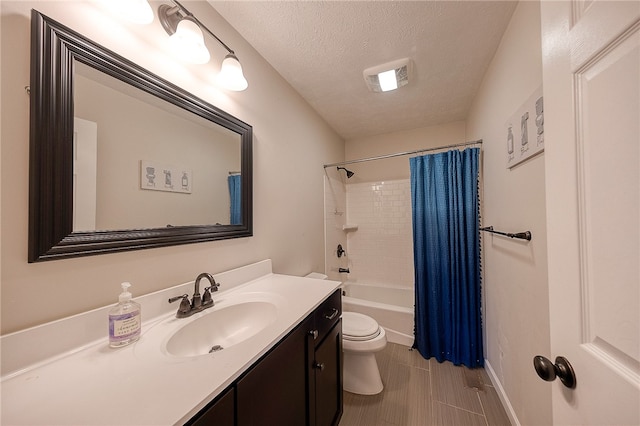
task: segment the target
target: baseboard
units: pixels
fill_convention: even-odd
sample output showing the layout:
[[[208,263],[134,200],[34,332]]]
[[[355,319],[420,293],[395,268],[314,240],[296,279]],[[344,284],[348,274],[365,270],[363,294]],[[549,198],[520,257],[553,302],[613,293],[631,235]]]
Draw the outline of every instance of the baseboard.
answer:
[[[510,421],[513,426],[521,426],[521,425],[509,400],[503,387],[491,365],[488,360],[485,359],[485,370],[491,380],[493,385],[508,416]]]

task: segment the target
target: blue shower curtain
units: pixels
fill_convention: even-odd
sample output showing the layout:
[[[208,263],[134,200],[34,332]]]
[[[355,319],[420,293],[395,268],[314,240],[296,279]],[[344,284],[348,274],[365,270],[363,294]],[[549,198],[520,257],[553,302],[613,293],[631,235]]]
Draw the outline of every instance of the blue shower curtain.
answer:
[[[482,327],[481,316],[481,288],[478,184],[479,148],[470,148],[463,151],[455,150],[410,159],[414,249],[415,283],[415,340],[414,345],[425,358],[435,357],[440,363],[447,359],[457,365],[463,364],[471,368],[483,365]]]
[[[242,224],[241,209],[241,175],[228,175],[228,184],[230,196],[230,224],[233,225]]]

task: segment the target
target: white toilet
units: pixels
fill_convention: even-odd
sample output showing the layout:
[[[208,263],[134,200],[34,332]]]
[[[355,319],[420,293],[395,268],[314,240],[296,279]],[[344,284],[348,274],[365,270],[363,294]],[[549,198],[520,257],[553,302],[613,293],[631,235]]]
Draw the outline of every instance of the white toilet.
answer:
[[[344,366],[343,371],[343,388],[348,392],[365,395],[372,395],[380,393],[383,389],[383,385],[374,353],[383,350],[387,343],[385,330],[372,318],[366,315],[354,312],[346,312],[342,311],[342,318]]]
[[[372,318],[360,313],[342,311],[343,353],[343,389],[352,393],[364,395],[374,395],[379,393],[383,390],[383,386],[374,352],[380,351],[386,347],[387,342],[385,330]],[[328,279],[327,275],[311,271],[306,277],[316,279]]]

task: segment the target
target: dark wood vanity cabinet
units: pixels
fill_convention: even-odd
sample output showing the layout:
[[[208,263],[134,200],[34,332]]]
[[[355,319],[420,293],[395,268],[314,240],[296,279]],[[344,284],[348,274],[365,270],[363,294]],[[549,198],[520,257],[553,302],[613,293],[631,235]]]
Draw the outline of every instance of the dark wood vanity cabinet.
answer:
[[[236,417],[238,426],[261,425],[305,425],[307,421],[307,400],[305,390],[307,380],[306,357],[305,349],[308,331],[312,325],[312,321],[308,318],[276,346],[244,375],[236,384],[237,397],[236,402]]]
[[[315,361],[320,367],[316,366],[314,373],[315,379],[315,426],[322,426],[337,425],[342,413],[343,406],[342,401],[342,340],[341,319],[338,324],[333,328],[322,343],[316,348],[315,355]]]
[[[209,426],[213,425],[220,426],[235,426],[235,387],[230,387],[219,396],[206,408],[191,419],[184,425],[193,426]]]
[[[343,409],[342,376],[342,323],[340,318],[341,314],[341,292],[336,290],[314,313],[315,330],[310,333],[311,339],[309,346],[309,392],[309,424],[313,426],[324,426],[337,425],[341,417]]]
[[[341,292],[337,290],[292,331],[249,369],[224,392],[186,424],[191,425],[217,425],[256,426],[265,425],[298,426],[302,425],[317,426],[338,425],[343,410],[342,391],[342,355]]]

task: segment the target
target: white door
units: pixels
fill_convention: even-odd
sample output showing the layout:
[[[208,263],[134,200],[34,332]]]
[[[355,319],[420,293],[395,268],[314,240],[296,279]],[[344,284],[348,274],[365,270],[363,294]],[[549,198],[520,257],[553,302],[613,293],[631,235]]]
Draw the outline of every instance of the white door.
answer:
[[[577,381],[575,389],[564,387],[559,380],[549,384],[553,403],[554,424],[640,425],[640,38],[640,1],[541,1],[542,27],[546,188],[551,339],[551,354],[542,354],[553,360],[558,356],[565,356],[573,366]]]
[[[73,231],[91,231],[96,230],[97,173],[97,123],[75,117],[74,122],[73,149],[74,147],[73,204]]]

